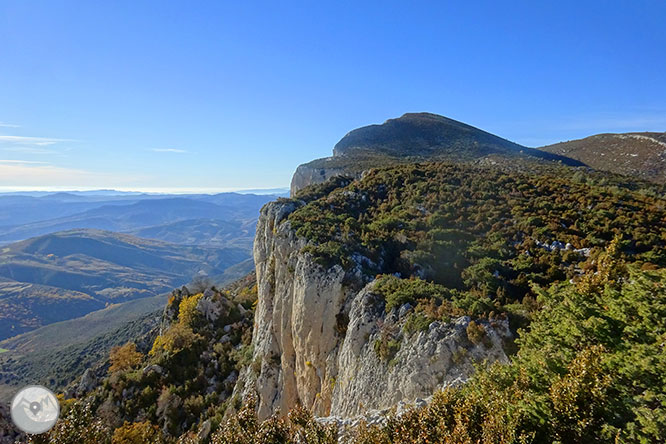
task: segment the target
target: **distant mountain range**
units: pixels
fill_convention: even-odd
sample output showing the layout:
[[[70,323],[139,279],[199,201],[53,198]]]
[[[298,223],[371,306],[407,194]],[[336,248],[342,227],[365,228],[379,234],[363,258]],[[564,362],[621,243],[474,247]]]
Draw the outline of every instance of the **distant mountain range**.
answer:
[[[98,190],[85,192],[33,193],[11,193],[0,195],[0,341],[9,338],[0,347],[1,365],[0,378],[29,382],[30,375],[44,379],[49,373],[74,374],[107,352],[109,347],[137,331],[132,322],[163,306],[165,293],[199,278],[219,285],[245,275],[254,268],[251,256],[256,220],[262,205],[284,194],[284,190],[274,190],[276,194],[223,193],[219,194],[164,195]],[[78,357],[58,363],[52,357],[64,349]],[[56,371],[56,366],[67,365],[70,371]],[[68,333],[76,331],[76,341]]]
[[[466,124],[433,113],[408,113],[398,118],[388,120],[382,124],[365,126],[349,132],[333,147],[333,156],[315,160],[299,166],[293,176],[291,186],[291,195],[308,185],[322,182],[336,175],[344,175],[357,178],[365,171],[377,166],[424,161],[477,162],[489,159],[532,161],[553,161],[575,167],[588,167],[603,171],[613,172],[659,183],[666,183],[666,135],[662,133],[635,133],[595,136],[579,141],[567,142],[540,148],[525,147]]]
[[[253,226],[261,206],[274,199],[277,195],[260,195],[229,193],[206,195],[165,196],[143,195],[86,196],[67,193],[57,193],[40,197],[13,195],[0,196],[0,243],[14,242],[32,237],[64,230],[86,228],[132,233],[147,229],[155,235],[154,239],[171,240],[177,238],[184,243],[200,244],[200,242],[218,246],[226,245],[221,239],[236,239],[243,237],[251,240],[253,236]],[[201,220],[192,224],[171,225],[179,221],[207,219],[212,226],[205,230],[219,230],[209,241],[197,235],[201,228]]]

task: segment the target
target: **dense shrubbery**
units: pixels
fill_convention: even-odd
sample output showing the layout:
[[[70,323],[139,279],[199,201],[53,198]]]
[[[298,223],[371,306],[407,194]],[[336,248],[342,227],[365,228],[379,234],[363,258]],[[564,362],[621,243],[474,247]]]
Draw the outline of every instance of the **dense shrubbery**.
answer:
[[[554,266],[569,272],[563,265],[577,264],[582,256],[568,250],[550,251],[537,245],[536,241],[570,243],[576,248],[604,247],[614,237],[623,236],[622,250],[634,261],[648,262],[662,266],[666,265],[666,228],[663,223],[666,213],[663,189],[655,187],[652,194],[631,190],[639,186],[629,183],[620,188],[609,179],[573,182],[574,170],[565,168],[549,169],[545,166],[531,173],[504,171],[500,169],[438,163],[406,165],[372,171],[361,180],[354,182],[338,179],[303,190],[297,197],[309,203],[290,215],[289,219],[299,234],[313,241],[314,246],[334,244],[342,248],[326,247],[331,251],[365,253],[385,273],[399,273],[403,276],[419,275],[450,287],[464,287],[462,272],[473,264],[482,265],[468,272],[468,280],[476,285],[494,288],[500,283],[520,283],[521,279],[534,276],[547,282],[555,272],[549,269]],[[529,253],[530,260],[514,263],[520,255]],[[495,271],[499,272],[499,281],[492,280]]]
[[[113,347],[110,353],[109,359],[110,363],[109,372],[113,374],[114,373],[131,369],[139,365],[142,361],[143,355],[136,350],[136,344],[132,343],[124,344],[126,345]]]
[[[586,276],[594,285],[557,284],[548,290],[539,291],[539,299],[544,308],[535,315],[530,330],[519,339],[520,350],[510,365],[496,365],[481,371],[461,389],[450,389],[436,395],[431,405],[390,420],[386,427],[361,428],[357,444],[418,443],[487,443],[660,442],[666,434],[666,352],[666,270],[642,271],[633,266],[624,271],[622,262],[612,258],[612,248]]]
[[[549,288],[537,290],[541,310],[536,313],[528,331],[522,333],[519,342],[520,349],[509,365],[496,364],[479,370],[473,379],[462,387],[437,393],[430,404],[389,419],[385,426],[359,426],[354,439],[355,444],[484,443],[659,442],[666,433],[666,368],[666,270],[642,270],[635,265],[625,265],[614,242],[609,247],[576,283],[556,283]],[[262,423],[257,420],[254,403],[252,399],[238,413],[221,422],[210,438],[210,443],[337,443],[337,429],[320,425],[304,409],[296,408],[285,418],[275,416]],[[74,430],[83,430],[96,438],[77,442],[90,443],[125,442],[143,434],[151,434],[150,442],[175,442],[148,423],[119,424],[114,432],[85,405],[76,402],[68,406],[64,417],[52,434],[61,443],[73,442]],[[201,442],[192,431],[180,436],[180,443]],[[157,405],[170,404],[171,391],[166,389],[160,397]],[[479,330],[469,336],[483,342],[483,332]]]
[[[298,234],[310,240],[306,248],[323,267],[339,264],[346,268],[358,267],[369,276],[384,274],[377,287],[386,300],[387,312],[406,303],[418,305],[417,310],[432,320],[463,314],[486,317],[508,312],[513,329],[526,325],[536,308],[534,285],[547,286],[554,282],[577,279],[613,239],[619,239],[619,251],[623,259],[649,269],[666,266],[666,201],[663,187],[628,181],[614,176],[585,173],[564,167],[536,165],[531,169],[429,163],[404,165],[371,171],[361,180],[350,183],[340,178],[303,190],[296,197],[307,203],[288,217]]]
[[[384,297],[386,301],[385,309],[388,312],[407,303],[415,305],[417,301],[425,299],[431,299],[448,300],[455,293],[445,287],[418,279],[401,279],[391,275],[379,277],[374,287],[375,291]]]
[[[300,406],[291,410],[286,418],[281,418],[276,415],[263,422],[259,422],[256,415],[254,399],[250,399],[240,411],[220,427],[220,429],[211,437],[210,444],[253,444],[257,443],[286,444],[304,443],[313,444],[337,444],[337,428],[333,426],[323,426],[317,423],[309,412]]]

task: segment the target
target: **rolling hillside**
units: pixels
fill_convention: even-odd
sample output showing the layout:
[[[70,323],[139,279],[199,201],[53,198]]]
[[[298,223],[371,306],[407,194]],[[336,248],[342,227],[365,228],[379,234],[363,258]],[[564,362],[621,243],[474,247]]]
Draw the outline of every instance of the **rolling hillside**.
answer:
[[[202,274],[213,276],[222,274],[227,268],[249,258],[248,248],[221,248],[180,245],[99,230],[72,230],[38,237],[5,246],[0,255],[0,338],[6,338],[52,322],[80,316],[109,304],[156,295],[189,282],[195,275]]]
[[[105,360],[111,347],[139,338],[151,331],[160,317],[168,300],[168,294],[158,295],[117,304],[112,304],[107,307],[76,318],[50,324],[5,340],[0,340],[0,402],[9,401],[18,387],[33,383],[44,384],[56,390],[62,390],[88,368],[92,367]],[[210,277],[212,282],[221,287],[229,284],[254,271],[254,262],[249,259],[225,270],[222,274]]]
[[[177,244],[216,246],[234,246],[251,250],[256,220],[252,219],[245,221],[227,221],[219,219],[189,219],[184,221],[173,222],[131,230],[129,234],[144,238],[157,239]]]
[[[569,157],[578,160],[595,169],[626,175],[663,184],[666,183],[666,133],[642,132],[644,133],[600,134],[577,140],[564,142],[538,148],[545,152]]]
[[[17,388],[23,385],[38,383],[47,385],[61,390],[89,367],[104,359],[111,347],[142,336],[155,326],[164,305],[167,299],[166,295],[161,295],[110,306],[75,319],[54,323],[4,341],[0,341],[6,352],[0,355],[0,401],[9,401]]]

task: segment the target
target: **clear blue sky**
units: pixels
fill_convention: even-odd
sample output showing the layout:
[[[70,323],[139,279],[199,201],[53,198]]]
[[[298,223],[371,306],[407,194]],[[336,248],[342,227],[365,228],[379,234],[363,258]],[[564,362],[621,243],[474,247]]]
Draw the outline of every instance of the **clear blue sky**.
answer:
[[[0,188],[112,188],[154,190],[212,190],[287,186],[297,164],[329,155],[334,144],[350,129],[416,111],[429,111],[457,119],[523,144],[534,146],[600,133],[647,130],[666,132],[666,1],[561,1],[355,2],[129,1],[0,0]]]

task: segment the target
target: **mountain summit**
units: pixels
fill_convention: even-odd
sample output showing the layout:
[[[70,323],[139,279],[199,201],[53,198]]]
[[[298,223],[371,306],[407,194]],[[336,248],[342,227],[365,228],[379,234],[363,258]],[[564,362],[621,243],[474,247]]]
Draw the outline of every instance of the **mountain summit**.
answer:
[[[456,162],[465,162],[474,161],[493,155],[512,158],[533,158],[556,161],[561,161],[566,164],[581,166],[581,162],[567,157],[525,147],[461,122],[432,113],[423,112],[419,113],[408,113],[398,118],[388,120],[382,124],[370,125],[353,130],[343,137],[333,148],[333,157],[318,159],[298,167],[292,180],[291,189],[292,193],[310,184],[322,182],[333,176],[342,174],[356,177],[369,168],[408,161],[431,160],[440,160]]]
[[[395,156],[437,156],[445,153],[458,156],[471,155],[475,156],[508,151],[519,151],[525,149],[522,146],[458,121],[434,114],[433,113],[408,113],[398,118],[388,120],[382,124],[370,125],[353,130],[343,137],[335,146],[333,150],[333,156],[356,154],[369,150]]]

